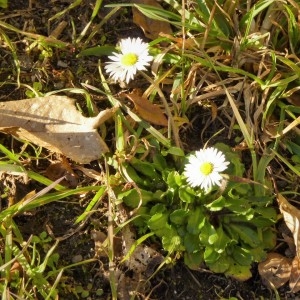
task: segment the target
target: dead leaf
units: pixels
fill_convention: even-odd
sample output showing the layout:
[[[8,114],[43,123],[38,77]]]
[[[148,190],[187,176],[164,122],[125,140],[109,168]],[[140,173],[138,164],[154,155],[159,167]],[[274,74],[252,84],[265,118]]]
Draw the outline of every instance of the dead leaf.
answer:
[[[297,208],[292,205],[280,194],[277,195],[277,200],[279,204],[279,208],[281,213],[282,213],[284,220],[287,226],[290,230],[293,236],[294,241],[296,248],[296,254],[300,259],[300,231],[299,233],[300,225],[300,212]]]
[[[294,257],[296,253],[296,249],[293,238],[288,235],[284,233],[282,233],[282,236],[285,243],[286,243],[288,247],[285,251],[285,255],[288,257]]]
[[[23,274],[23,269],[22,265],[18,262],[20,261],[15,261],[12,265],[10,271],[10,275],[13,275],[14,273]]]
[[[171,36],[173,35],[167,34],[162,32],[161,34],[160,32],[160,36],[165,37],[174,42],[178,48],[182,48],[184,46],[185,49],[193,49],[196,45],[197,47],[197,43],[194,38],[182,39],[184,38],[176,37]]]
[[[298,257],[295,257],[292,263],[291,273],[290,277],[289,284],[290,287],[292,292],[295,293],[299,291],[300,289],[300,261]]]
[[[75,188],[78,184],[78,177],[76,173],[75,174],[73,170],[67,159],[65,157],[61,157],[61,161],[52,163],[49,165],[45,171],[45,176],[53,181],[57,180],[59,178],[63,177],[65,178],[60,184],[67,187],[71,188]]]
[[[108,109],[99,113],[98,116],[91,118],[84,117],[75,107],[75,100],[65,96],[48,96],[30,99],[2,102],[0,104],[0,131],[11,134],[15,136],[64,155],[80,163],[88,163],[93,160],[99,159],[103,153],[108,152],[108,147],[100,136],[96,128],[115,113],[116,108]]]
[[[140,27],[141,27],[146,37],[153,40],[159,37],[160,33],[169,34],[171,35],[173,33],[170,24],[168,23],[169,22],[152,19],[146,16],[137,8],[133,7],[132,9],[133,15],[133,22]],[[135,4],[140,4],[152,6],[163,10],[162,6],[155,0],[133,0],[132,2]]]
[[[272,288],[278,288],[282,286],[289,280],[291,272],[291,260],[279,254],[275,253],[269,253],[266,260],[258,264],[258,270],[261,277],[266,284],[267,285]]]
[[[146,245],[138,244],[137,243],[134,233],[130,230],[129,226],[125,226],[121,232],[122,236],[122,242],[124,255],[125,255],[122,261],[131,270],[136,274],[141,274],[146,271],[150,272],[151,268],[148,269],[149,264],[152,263],[153,259],[156,261],[152,264],[156,266],[164,261],[163,256],[157,251],[151,247]]]
[[[128,94],[124,93],[125,96],[134,103],[136,111],[141,118],[153,124],[163,126],[168,126],[168,121],[166,117],[163,112],[158,105],[152,103],[145,97],[141,95],[138,91],[139,90],[134,90],[132,93]]]
[[[298,86],[289,91],[289,93],[290,95],[286,98],[288,102],[295,106],[299,107],[300,105],[300,90],[299,92],[300,87]]]
[[[106,238],[107,240],[107,235],[101,231],[96,230],[92,230],[91,233],[91,237],[94,241],[95,245],[95,256],[98,257],[105,257],[107,256],[107,252],[106,247],[108,246],[105,244]]]

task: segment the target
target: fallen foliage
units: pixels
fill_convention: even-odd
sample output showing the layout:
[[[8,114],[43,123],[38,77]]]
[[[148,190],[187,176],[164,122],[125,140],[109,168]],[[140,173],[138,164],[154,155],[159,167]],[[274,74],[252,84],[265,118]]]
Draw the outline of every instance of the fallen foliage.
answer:
[[[108,152],[108,148],[96,129],[106,120],[114,114],[115,108],[102,111],[96,117],[88,118],[84,117],[75,107],[75,100],[65,96],[48,96],[22,100],[1,102],[0,105],[0,130],[4,132],[46,148],[54,152],[60,153],[80,163],[88,163],[93,160],[99,159],[103,153]]]

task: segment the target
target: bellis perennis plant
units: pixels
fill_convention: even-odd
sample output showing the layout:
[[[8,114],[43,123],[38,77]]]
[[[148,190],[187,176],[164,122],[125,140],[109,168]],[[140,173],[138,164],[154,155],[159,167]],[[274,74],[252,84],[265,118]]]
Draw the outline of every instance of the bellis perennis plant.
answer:
[[[191,155],[188,160],[188,162],[185,167],[185,174],[187,178],[188,183],[193,187],[199,186],[207,192],[215,185],[220,186],[223,178],[220,172],[225,170],[229,164],[225,159],[225,157],[223,153],[215,148],[211,147],[209,148],[200,150],[195,152],[195,155]]]
[[[141,147],[139,154],[120,166],[126,169],[124,183],[128,183],[128,178],[136,184],[130,189],[125,190],[119,184],[114,188],[118,201],[122,202],[135,213],[132,225],[137,226],[137,231],[140,235],[155,236],[155,241],[160,240],[162,248],[173,258],[183,257],[186,265],[191,268],[198,269],[204,266],[217,273],[222,273],[243,280],[250,279],[252,262],[259,262],[265,259],[267,249],[271,249],[275,245],[276,237],[272,226],[276,223],[277,214],[272,205],[272,194],[267,190],[256,189],[253,183],[245,178],[245,168],[238,153],[232,151],[229,146],[222,144],[199,150],[185,158],[184,154],[181,149],[172,150],[172,155],[162,150],[157,143],[152,145],[155,150],[145,161]],[[226,185],[221,185],[226,176]],[[177,157],[173,160],[175,153]],[[229,179],[234,177],[235,181]]]
[[[114,80],[119,81],[117,80],[124,81],[128,84],[131,79],[132,80],[138,71],[146,70],[146,66],[149,66],[150,62],[152,61],[153,57],[149,55],[148,44],[143,42],[141,38],[128,38],[126,39],[122,39],[119,44],[120,53],[114,52],[112,56],[108,56],[110,60],[105,67],[106,70]]]

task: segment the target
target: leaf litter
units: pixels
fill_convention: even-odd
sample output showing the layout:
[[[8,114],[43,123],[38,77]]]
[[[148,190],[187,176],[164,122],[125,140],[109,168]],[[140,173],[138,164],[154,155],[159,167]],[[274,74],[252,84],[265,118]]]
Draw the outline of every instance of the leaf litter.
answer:
[[[139,9],[139,8],[134,7],[132,8],[133,18],[133,22],[140,27],[143,31],[146,37],[153,40],[159,37],[161,33],[169,35],[173,34],[172,33],[172,29],[169,23],[165,21],[155,19],[155,20],[149,17],[145,16]],[[133,0],[135,1],[131,1],[135,4],[141,4],[145,5],[152,6],[155,8],[163,9],[161,5],[155,0]]]
[[[278,253],[273,252],[269,253],[265,261],[261,262],[258,267],[259,273],[266,285],[272,288],[278,288],[282,286],[288,282],[292,292],[295,293],[300,291],[300,211],[295,206],[291,205],[283,195],[279,193],[277,196],[277,200],[279,205],[279,208],[285,223],[292,235],[295,248],[294,254],[294,258],[289,258],[282,255]]]
[[[141,95],[141,93],[139,90],[135,89],[130,93],[129,94],[125,93],[123,95],[127,97],[129,100],[133,102],[138,115],[145,120],[153,124],[167,127],[168,125],[168,121],[162,109],[156,104],[154,104],[148,100],[145,96]]]
[[[278,277],[280,284],[287,278],[288,278],[287,274],[291,273],[289,279],[290,283],[290,287],[292,288],[292,284],[297,285],[298,277],[297,270],[299,270],[297,257],[293,260],[291,265],[291,260],[283,256],[277,257],[271,253],[266,260],[269,264],[271,270],[273,267],[272,263],[275,262],[275,264],[279,270],[274,277]],[[38,145],[43,144],[44,147],[47,147],[43,143],[47,143],[40,137],[43,136],[36,135],[30,131],[32,129],[28,129],[21,127],[23,126],[17,127],[13,127],[7,126],[9,127],[4,127],[3,132],[10,133],[14,134],[17,129],[17,133],[15,135],[25,139],[30,136],[31,133],[34,137],[32,142]],[[60,153],[64,154],[76,161],[80,162],[81,156],[79,155],[70,156],[70,153],[73,155],[69,150],[64,148],[60,149],[54,145],[48,142],[48,149],[52,151],[56,151]],[[140,25],[137,21],[136,23],[144,30],[146,37],[149,31],[150,33],[149,38],[153,38],[157,34],[153,28],[153,26],[157,21],[152,22],[151,26],[146,27],[142,28],[142,21],[140,21]],[[283,213],[283,216],[286,216],[287,219],[292,219],[292,224],[298,222],[297,217],[295,220],[293,215],[295,212],[295,210],[289,210],[288,213]],[[99,153],[104,153],[107,149],[105,143],[99,134],[100,141],[96,147],[99,151],[99,145],[101,145]],[[85,124],[84,120],[81,121],[84,122],[79,124],[83,125],[78,127],[85,130],[94,132],[95,128],[92,126]],[[144,4],[149,4],[148,1],[135,1]],[[296,232],[295,226],[293,226],[291,232]],[[69,124],[73,124],[74,120],[68,120]],[[133,101],[135,105],[136,110],[138,111],[138,105]],[[140,115],[143,119],[143,113],[139,112]],[[63,134],[67,135],[68,131],[64,132],[63,130]],[[18,102],[20,105],[23,100],[19,100]],[[52,131],[48,131],[47,130],[48,134],[52,134]],[[166,33],[167,33],[167,30],[161,30]],[[48,118],[44,114],[42,117]],[[265,265],[265,270],[269,269]],[[293,233],[293,237],[297,236]],[[293,279],[293,274],[296,276]],[[157,27],[159,31],[159,26],[157,26]],[[21,135],[17,135],[20,133],[21,131]],[[23,136],[22,132],[25,132]],[[186,278],[182,278],[183,281]],[[39,143],[41,139],[41,144]],[[74,109],[75,107],[73,102]],[[78,145],[76,144],[75,148]],[[30,132],[27,134],[26,132]],[[28,99],[31,100],[33,99]],[[0,121],[1,123],[1,118]],[[81,160],[84,161],[86,160]]]
[[[106,144],[99,134],[97,128],[105,121],[114,115],[116,108],[107,109],[101,112],[95,117],[86,118],[75,108],[75,100],[66,96],[53,96],[40,97],[29,99],[1,102],[0,105],[0,131],[7,133],[19,138],[33,143],[54,152],[60,153],[79,163],[88,163],[101,157],[103,153],[109,152]]]

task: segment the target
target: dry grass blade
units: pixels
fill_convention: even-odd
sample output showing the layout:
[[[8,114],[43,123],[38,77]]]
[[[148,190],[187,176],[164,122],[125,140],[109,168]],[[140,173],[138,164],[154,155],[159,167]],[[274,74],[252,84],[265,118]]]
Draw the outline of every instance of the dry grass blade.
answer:
[[[299,117],[293,121],[283,129],[281,133],[279,133],[274,136],[271,137],[275,138],[281,137],[286,134],[291,130],[298,126],[300,123],[300,117]]]

